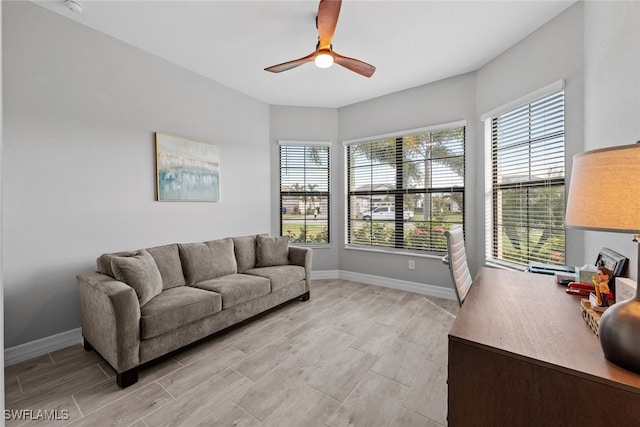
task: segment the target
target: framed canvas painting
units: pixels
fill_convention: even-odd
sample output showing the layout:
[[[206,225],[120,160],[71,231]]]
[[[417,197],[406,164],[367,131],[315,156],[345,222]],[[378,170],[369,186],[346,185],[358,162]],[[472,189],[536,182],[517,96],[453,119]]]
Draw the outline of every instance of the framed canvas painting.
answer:
[[[156,166],[157,200],[162,201],[199,201],[214,202],[219,201],[220,194],[219,181],[219,171],[220,165],[219,150],[217,145],[191,140],[184,138],[155,132],[156,150]]]

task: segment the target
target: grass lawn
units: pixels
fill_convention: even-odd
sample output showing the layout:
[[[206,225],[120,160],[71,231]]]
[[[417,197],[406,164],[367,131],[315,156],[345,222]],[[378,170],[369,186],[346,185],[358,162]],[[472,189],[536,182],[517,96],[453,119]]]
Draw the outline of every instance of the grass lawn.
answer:
[[[301,227],[304,227],[304,222],[287,222],[283,223],[282,230],[283,235],[289,234],[289,230],[293,234],[300,235],[301,231]],[[320,234],[327,225],[326,223],[310,223],[308,222],[306,226],[307,231],[307,235],[315,235]]]

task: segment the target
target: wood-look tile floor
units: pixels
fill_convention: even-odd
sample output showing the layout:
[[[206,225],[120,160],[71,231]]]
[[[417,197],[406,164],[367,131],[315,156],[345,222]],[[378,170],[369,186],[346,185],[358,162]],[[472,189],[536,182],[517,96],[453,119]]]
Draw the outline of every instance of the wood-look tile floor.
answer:
[[[295,301],[231,331],[206,340],[141,371],[138,383],[125,389],[116,387],[114,370],[98,355],[76,345],[5,368],[5,408],[10,411],[31,410],[33,416],[45,410],[68,420],[48,421],[7,420],[7,425],[58,425],[87,426],[127,425],[138,427],[155,426],[349,426],[446,426],[447,387],[446,383],[447,335],[457,312],[457,302],[393,289],[339,280],[313,280],[309,302]]]

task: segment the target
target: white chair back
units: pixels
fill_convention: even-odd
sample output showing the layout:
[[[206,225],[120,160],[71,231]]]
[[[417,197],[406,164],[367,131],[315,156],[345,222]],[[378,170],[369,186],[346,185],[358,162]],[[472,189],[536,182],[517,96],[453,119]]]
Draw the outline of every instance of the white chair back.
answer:
[[[461,307],[472,285],[472,279],[467,262],[463,232],[462,226],[451,230],[445,231],[445,235],[447,239],[448,260],[449,268],[454,287],[460,305]]]

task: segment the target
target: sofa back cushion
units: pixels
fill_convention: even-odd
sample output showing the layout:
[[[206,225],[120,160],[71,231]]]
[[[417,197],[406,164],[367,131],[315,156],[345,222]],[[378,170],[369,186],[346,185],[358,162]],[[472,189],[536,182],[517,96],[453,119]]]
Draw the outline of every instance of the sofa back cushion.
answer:
[[[163,290],[185,285],[185,280],[180,259],[178,245],[176,244],[170,244],[146,249],[151,255],[155,261],[161,275],[162,276]]]
[[[250,235],[252,236],[233,237],[235,257],[236,257],[238,273],[243,273],[250,269],[255,268],[256,264],[256,235]]]
[[[289,236],[272,237],[267,235],[258,235],[256,238],[256,267],[263,267],[285,265],[289,264],[288,257],[288,248]]]
[[[187,285],[192,285],[202,281],[230,274],[237,274],[237,266],[234,251],[232,238],[227,238],[203,243],[178,244],[179,252],[185,278]]]
[[[153,258],[161,274],[163,290],[185,285],[185,281],[177,244],[171,244],[145,249]],[[116,278],[115,274],[112,268],[112,261],[113,257],[130,257],[136,255],[137,251],[127,251],[101,255],[97,260],[97,268],[100,273]]]
[[[162,278],[159,270],[152,256],[146,250],[142,249],[130,255],[111,257],[111,268],[116,279],[125,283],[132,287],[136,292],[141,307],[154,297],[162,292]]]

